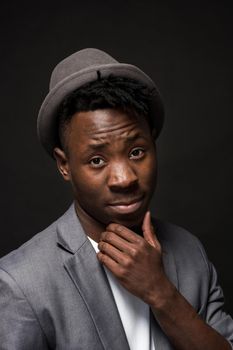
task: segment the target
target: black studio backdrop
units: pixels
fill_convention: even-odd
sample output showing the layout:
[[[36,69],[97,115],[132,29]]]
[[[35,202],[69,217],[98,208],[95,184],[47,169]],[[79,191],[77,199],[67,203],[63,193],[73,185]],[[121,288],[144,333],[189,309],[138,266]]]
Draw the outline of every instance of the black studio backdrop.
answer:
[[[158,153],[159,173],[157,190],[152,203],[153,214],[160,218],[183,226],[200,238],[219,273],[219,279],[225,293],[227,309],[233,314],[232,239],[232,208],[233,192],[232,188],[233,110],[232,94],[233,68],[233,49],[232,45],[233,27],[231,2],[221,1],[190,1],[186,2],[172,1],[91,1],[10,2],[1,2],[0,17],[1,48],[0,52],[1,100],[1,173],[1,220],[0,257],[16,248],[61,215],[68,207],[72,200],[70,188],[60,179],[54,163],[45,153],[36,138],[36,118],[41,103],[47,92],[50,73],[55,64],[68,55],[84,47],[95,47],[105,50],[121,61],[138,65],[153,78],[161,91],[166,108],[166,122],[158,143]]]

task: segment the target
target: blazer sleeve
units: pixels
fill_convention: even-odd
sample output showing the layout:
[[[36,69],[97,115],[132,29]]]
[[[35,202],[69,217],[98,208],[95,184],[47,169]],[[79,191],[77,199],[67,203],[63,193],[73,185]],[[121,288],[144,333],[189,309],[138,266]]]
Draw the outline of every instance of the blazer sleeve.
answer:
[[[205,252],[202,246],[202,253],[208,267],[209,273],[209,290],[207,306],[206,311],[206,317],[205,321],[212,327],[228,340],[233,350],[233,320],[231,316],[225,312],[224,307],[224,297],[222,289],[219,284],[218,281],[217,273],[212,263],[208,259]]]
[[[4,270],[0,269],[0,338],[1,350],[10,350],[14,349],[21,350],[44,350],[49,349],[45,336],[35,315],[31,307],[20,288],[12,277]]]

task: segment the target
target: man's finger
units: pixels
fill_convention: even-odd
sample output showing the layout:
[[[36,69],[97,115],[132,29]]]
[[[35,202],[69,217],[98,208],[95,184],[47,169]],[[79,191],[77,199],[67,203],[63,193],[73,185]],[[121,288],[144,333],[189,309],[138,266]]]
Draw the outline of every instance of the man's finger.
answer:
[[[110,244],[106,242],[100,241],[98,245],[100,252],[108,256],[118,263],[120,263],[124,257],[124,253]]]
[[[116,277],[120,275],[120,269],[119,264],[110,257],[107,255],[101,252],[98,252],[97,255],[98,260],[109,270],[113,273]]]
[[[131,243],[136,243],[142,238],[134,232],[122,225],[114,223],[110,223],[106,228],[106,231],[114,232],[115,233],[122,238]]]
[[[132,250],[132,244],[115,233],[111,231],[107,231],[102,233],[100,238],[100,242],[105,242],[110,244],[114,247],[123,252],[130,255],[130,254]]]

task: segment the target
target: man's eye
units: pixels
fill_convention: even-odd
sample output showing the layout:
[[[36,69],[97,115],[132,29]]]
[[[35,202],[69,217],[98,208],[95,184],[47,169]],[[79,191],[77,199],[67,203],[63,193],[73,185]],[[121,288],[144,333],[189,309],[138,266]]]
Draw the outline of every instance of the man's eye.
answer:
[[[145,153],[144,149],[140,148],[136,148],[132,150],[130,154],[130,159],[139,159],[143,157]]]
[[[100,167],[104,165],[105,163],[105,162],[102,158],[98,157],[94,157],[96,158],[93,158],[90,160],[90,164],[94,167]]]

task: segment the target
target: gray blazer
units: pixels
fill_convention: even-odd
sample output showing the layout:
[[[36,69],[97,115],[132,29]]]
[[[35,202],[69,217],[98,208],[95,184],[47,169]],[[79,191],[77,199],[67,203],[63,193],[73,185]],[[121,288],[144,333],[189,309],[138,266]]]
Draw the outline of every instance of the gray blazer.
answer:
[[[86,236],[75,213],[73,204],[64,215],[45,230],[34,237],[18,249],[0,259],[0,350],[44,350],[48,349],[77,350],[130,350],[127,341],[124,331],[104,270],[97,260],[95,251]],[[179,290],[205,320],[229,340],[233,345],[233,322],[230,316],[223,311],[223,294],[217,283],[217,278],[215,270],[207,258],[202,246],[196,238],[180,227],[156,221],[157,234],[164,251],[163,257],[166,273]],[[155,319],[151,316],[152,327],[156,350],[169,350],[173,349]]]

